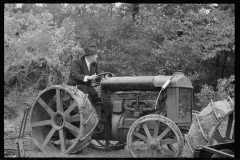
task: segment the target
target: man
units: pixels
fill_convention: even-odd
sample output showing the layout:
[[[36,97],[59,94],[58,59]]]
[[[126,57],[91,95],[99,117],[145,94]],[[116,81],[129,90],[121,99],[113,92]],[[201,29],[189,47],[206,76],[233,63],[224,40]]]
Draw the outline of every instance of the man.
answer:
[[[76,86],[77,84],[78,89],[82,91],[84,93],[89,95],[88,97],[89,99],[92,103],[96,110],[98,115],[100,116],[101,108],[95,106],[99,106],[97,105],[101,104],[101,98],[99,97],[97,91],[92,87],[88,85],[92,82],[91,81],[97,78],[98,71],[98,67],[97,63],[98,53],[96,45],[90,45],[84,49],[85,53],[79,58],[74,61],[72,61],[68,85],[72,86]]]

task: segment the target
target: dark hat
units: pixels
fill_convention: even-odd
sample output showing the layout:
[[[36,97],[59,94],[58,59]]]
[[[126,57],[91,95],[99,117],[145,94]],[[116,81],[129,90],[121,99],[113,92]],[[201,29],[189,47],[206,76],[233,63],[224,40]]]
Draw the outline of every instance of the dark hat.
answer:
[[[86,52],[82,55],[85,56],[93,55],[99,53],[101,52],[98,50],[97,51],[97,46],[93,44],[91,45],[87,46],[89,47],[84,48],[84,52]]]

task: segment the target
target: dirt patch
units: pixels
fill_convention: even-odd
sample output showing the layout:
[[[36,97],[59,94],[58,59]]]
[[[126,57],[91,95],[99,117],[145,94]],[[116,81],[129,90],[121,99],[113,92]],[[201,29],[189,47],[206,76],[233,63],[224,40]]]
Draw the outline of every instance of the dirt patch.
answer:
[[[31,137],[27,135],[24,139],[24,149],[27,157],[78,157],[85,158],[87,157],[92,158],[94,157],[99,158],[103,157],[110,158],[129,158],[131,157],[126,150],[112,151],[101,151],[89,148],[90,147],[87,147],[78,152],[77,153],[68,155],[56,153],[44,153],[38,149],[36,145],[34,143]],[[17,147],[13,140],[5,140],[4,143],[4,148],[18,149],[17,148]]]

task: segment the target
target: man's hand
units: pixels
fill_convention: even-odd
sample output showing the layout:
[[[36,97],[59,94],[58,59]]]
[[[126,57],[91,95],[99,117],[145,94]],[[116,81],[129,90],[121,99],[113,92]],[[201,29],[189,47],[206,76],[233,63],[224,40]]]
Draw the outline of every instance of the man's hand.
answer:
[[[94,75],[90,76],[87,77],[87,80],[92,80],[97,78],[98,76],[97,77],[96,72]]]

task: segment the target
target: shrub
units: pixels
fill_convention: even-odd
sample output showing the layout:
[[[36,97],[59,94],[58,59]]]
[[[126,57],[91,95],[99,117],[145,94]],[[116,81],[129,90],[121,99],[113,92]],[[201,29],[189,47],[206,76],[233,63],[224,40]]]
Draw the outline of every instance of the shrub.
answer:
[[[200,93],[195,94],[195,96],[197,100],[196,106],[197,110],[200,110],[207,106],[211,100],[215,101],[224,100],[222,99],[227,99],[227,96],[229,96],[234,99],[235,97],[235,92],[234,94],[235,86],[235,76],[233,75],[228,78],[229,79],[224,78],[222,79],[218,79],[217,84],[217,88],[216,86],[217,91],[214,91],[213,87],[211,86],[206,85],[206,84],[202,86]]]
[[[5,96],[9,93],[12,88],[16,88],[21,90],[29,87],[33,87],[34,89],[41,90],[45,89],[48,86],[50,86],[54,84],[60,84],[66,81],[67,73],[67,71],[63,69],[62,64],[61,66],[60,61],[55,60],[50,60],[46,58],[42,58],[40,57],[36,58],[32,57],[31,59],[27,59],[21,60],[17,63],[14,63],[7,68],[4,72],[4,96]]]

